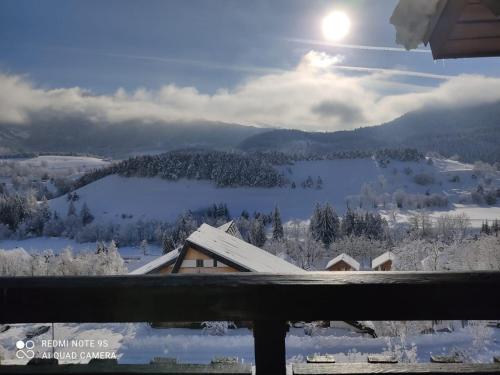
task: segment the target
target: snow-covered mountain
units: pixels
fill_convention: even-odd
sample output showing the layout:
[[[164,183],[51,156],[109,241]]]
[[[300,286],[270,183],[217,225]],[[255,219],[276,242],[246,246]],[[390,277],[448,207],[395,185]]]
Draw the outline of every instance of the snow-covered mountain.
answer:
[[[285,151],[324,152],[358,150],[374,150],[382,148],[407,147],[416,148],[423,152],[433,151],[438,152],[447,157],[458,155],[463,160],[469,162],[480,160],[492,163],[500,161],[500,102],[476,107],[463,108],[458,110],[438,109],[427,109],[409,113],[391,122],[378,126],[362,128],[350,131],[344,131],[329,133],[314,133],[295,130],[275,130],[255,135],[241,142],[240,148],[246,151]]]

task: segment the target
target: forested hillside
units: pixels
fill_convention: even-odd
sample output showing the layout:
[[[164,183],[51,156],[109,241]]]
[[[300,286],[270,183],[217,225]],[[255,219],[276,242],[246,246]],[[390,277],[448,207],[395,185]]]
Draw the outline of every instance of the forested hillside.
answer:
[[[375,157],[379,162],[384,163],[389,159],[404,161],[421,161],[425,156],[415,149],[383,149],[372,153],[364,151],[335,152],[322,154],[313,152],[307,153],[258,152],[252,153],[212,151],[174,151],[158,155],[148,155],[133,157],[105,168],[95,170],[82,176],[73,184],[72,189],[77,189],[104,177],[114,174],[126,177],[160,177],[164,179],[175,181],[183,178],[194,180],[205,180],[214,182],[217,187],[278,187],[290,184],[281,171],[273,166],[291,164],[296,161],[356,159]]]
[[[500,103],[496,103],[472,108],[465,108],[458,110],[441,109],[423,110],[407,114],[389,123],[378,126],[361,128],[351,131],[345,131],[329,133],[316,133],[293,130],[275,130],[253,136],[242,142],[240,148],[246,151],[262,151],[266,150],[326,153],[354,150],[365,151],[371,151],[382,148],[392,148],[396,145],[403,148],[415,148],[423,152],[437,152],[446,157],[458,156],[464,162],[474,162],[480,160],[491,163],[500,161]]]

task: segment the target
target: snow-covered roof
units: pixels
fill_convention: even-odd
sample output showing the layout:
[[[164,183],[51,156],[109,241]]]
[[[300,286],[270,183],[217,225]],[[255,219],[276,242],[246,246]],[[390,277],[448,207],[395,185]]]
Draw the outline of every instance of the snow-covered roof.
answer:
[[[243,268],[251,272],[284,273],[302,273],[307,272],[302,269],[268,252],[246,242],[223,231],[203,223],[193,234],[187,238],[186,242],[202,248]]]
[[[387,251],[372,261],[372,269],[374,269],[380,266],[388,261],[390,261],[394,262],[395,258],[395,256],[392,252],[388,251]]]
[[[348,255],[344,253],[342,253],[328,262],[326,269],[330,268],[334,265],[342,261],[349,265],[349,266],[355,270],[359,270],[360,268],[360,263]]]
[[[390,22],[396,27],[396,42],[404,46],[407,50],[416,49],[422,43],[427,43],[434,26],[434,21],[443,10],[447,0],[400,0],[391,17]]]
[[[177,258],[179,254],[180,249],[176,249],[166,254],[161,256],[131,272],[128,274],[136,275],[147,274],[165,265],[169,264],[173,264]]]
[[[135,275],[143,274],[147,274],[163,266],[174,263],[178,256],[182,247],[180,247],[164,255],[159,257],[148,263],[128,273]],[[220,230],[236,237],[241,238],[241,235],[234,222],[235,221],[230,221],[217,228]]]

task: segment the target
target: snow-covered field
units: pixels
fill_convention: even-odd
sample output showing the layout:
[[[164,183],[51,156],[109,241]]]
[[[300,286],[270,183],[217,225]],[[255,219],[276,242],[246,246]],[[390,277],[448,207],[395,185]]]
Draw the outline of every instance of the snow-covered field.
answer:
[[[22,240],[0,240],[0,249],[5,250],[12,250],[20,248],[24,249],[27,253],[38,253],[49,250],[56,254],[69,247],[74,253],[85,252],[94,252],[96,249],[96,243],[79,243],[71,239],[55,237],[38,237]],[[147,246],[146,256],[140,248],[131,246],[127,247],[120,247],[118,250],[124,260],[129,272],[153,260],[162,254],[162,250],[157,246],[151,244]]]
[[[500,207],[483,206],[485,207],[459,205],[460,198],[464,196],[465,192],[477,186],[477,181],[473,177],[472,166],[449,160],[435,160],[433,164],[393,161],[384,169],[371,159],[352,160],[308,161],[298,162],[292,166],[283,168],[286,177],[297,184],[297,188],[218,188],[208,181],[185,180],[169,181],[158,178],[127,178],[113,175],[97,181],[78,190],[79,199],[77,207],[86,202],[98,220],[119,222],[123,220],[134,221],[144,219],[174,220],[181,213],[189,209],[194,211],[205,208],[214,203],[226,202],[232,215],[237,216],[245,209],[250,212],[270,212],[275,205],[279,206],[284,220],[305,219],[309,217],[316,202],[330,202],[340,213],[346,209],[348,196],[358,195],[365,183],[383,184],[385,192],[390,193],[401,190],[407,193],[420,194],[444,193],[451,202],[449,209],[470,214],[476,227],[481,225],[482,220],[500,218]],[[64,196],[50,201],[50,206],[63,216],[67,213],[68,204]],[[414,175],[424,173],[432,175],[435,180],[433,184],[422,186],[413,182]],[[324,183],[322,188],[301,188],[301,184],[310,175],[315,182],[319,175]],[[450,182],[453,176],[458,176],[459,182]],[[412,170],[411,175],[404,172],[408,168]],[[498,179],[492,183],[500,186]]]
[[[13,161],[18,161],[19,164],[33,167],[42,167],[55,174],[60,173],[66,174],[81,173],[106,166],[110,164],[110,161],[99,158],[80,156],[65,156],[47,155],[45,156],[40,156],[33,158],[20,160],[18,159],[6,159]]]
[[[54,336],[55,340],[106,340],[107,347],[99,349],[114,354],[121,363],[147,363],[155,357],[166,357],[175,358],[182,363],[208,363],[215,357],[229,356],[238,358],[246,363],[254,363],[253,346],[253,337],[250,330],[241,328],[227,331],[224,336],[212,336],[199,329],[153,329],[147,323],[131,324],[55,324]],[[286,340],[288,362],[302,362],[308,354],[334,354],[337,362],[366,362],[367,354],[384,353],[387,349],[388,343],[387,338],[367,338],[345,330],[335,329],[323,329],[312,336],[305,335],[302,328],[291,328]],[[466,328],[449,333],[444,333],[410,336],[407,341],[408,346],[415,344],[417,348],[417,361],[422,362],[429,362],[430,354],[447,354],[454,350],[465,350],[472,354],[475,361],[488,363],[500,351],[500,329],[491,328],[486,338],[482,341],[480,350],[474,349],[474,335]],[[23,340],[30,329],[48,324],[27,325],[15,324],[8,330],[0,334],[0,346],[4,348],[4,363],[22,364],[27,360],[15,359],[15,344],[17,340]],[[60,362],[87,362],[88,358],[82,360],[80,354],[98,350],[84,346],[80,348],[59,348],[54,350],[60,352],[78,352],[77,359],[67,358]],[[50,340],[52,336],[51,329],[40,336],[33,338],[36,350],[39,354],[52,351],[44,345],[42,340]]]

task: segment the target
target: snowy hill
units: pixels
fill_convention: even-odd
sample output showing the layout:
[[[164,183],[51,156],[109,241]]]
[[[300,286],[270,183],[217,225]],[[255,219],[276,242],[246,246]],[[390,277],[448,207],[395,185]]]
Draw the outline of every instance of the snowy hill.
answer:
[[[500,208],[487,206],[481,207],[471,205],[463,200],[477,187],[478,181],[472,166],[449,160],[434,160],[433,163],[392,161],[384,167],[372,159],[356,159],[350,160],[304,161],[297,162],[293,165],[280,167],[287,179],[294,183],[296,187],[254,188],[245,187],[233,188],[221,188],[208,181],[187,180],[169,181],[158,178],[121,177],[116,175],[108,176],[77,190],[79,200],[75,203],[78,209],[85,201],[97,220],[118,222],[154,219],[171,221],[186,210],[198,210],[203,209],[214,203],[226,202],[232,216],[238,216],[243,210],[269,213],[274,206],[279,205],[284,220],[309,218],[315,202],[330,202],[338,212],[344,212],[348,203],[357,205],[371,193],[379,196],[392,195],[399,190],[422,197],[437,195],[449,200],[450,206],[430,209],[439,212],[450,210],[465,211],[475,219],[493,218],[500,217]],[[68,203],[64,196],[50,201],[50,206],[62,215],[66,215]],[[490,183],[500,187],[498,176]],[[309,178],[313,181],[311,187],[303,187]],[[417,178],[423,177],[425,181],[419,183],[415,182]],[[318,177],[322,180],[318,189]],[[379,209],[385,208],[379,203]]]

